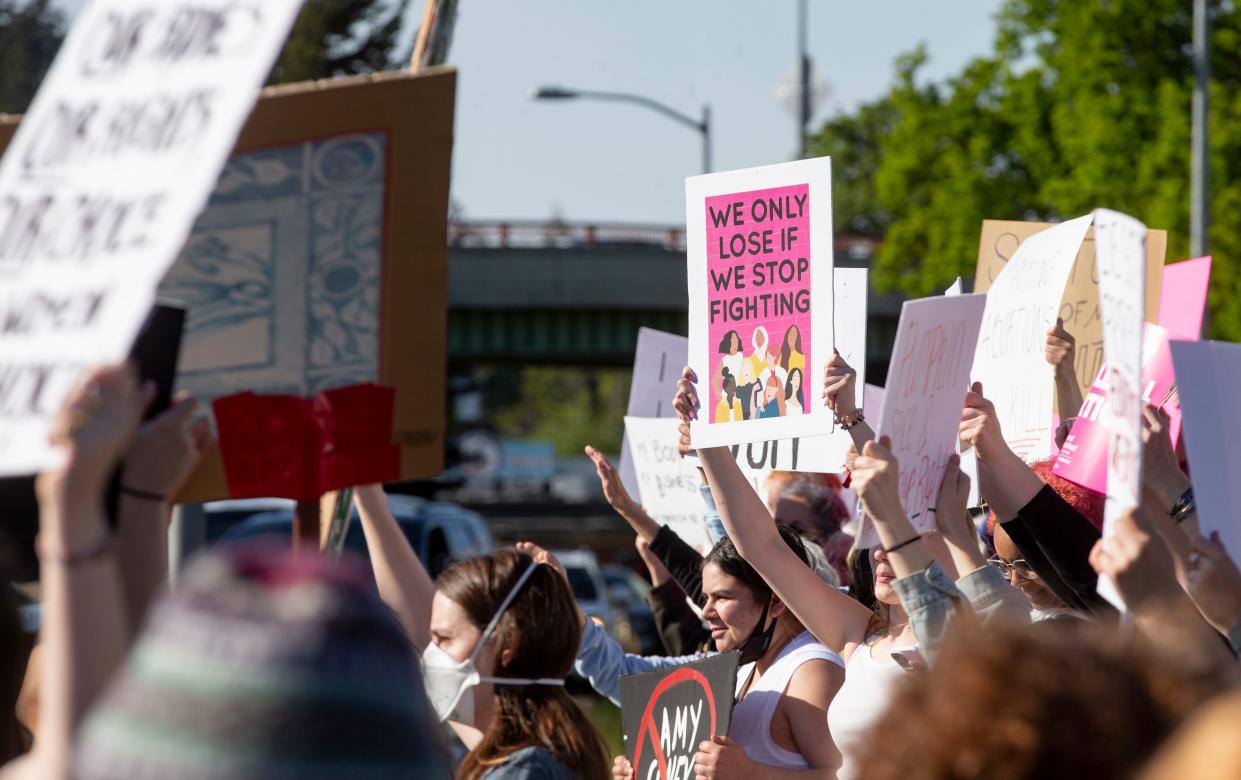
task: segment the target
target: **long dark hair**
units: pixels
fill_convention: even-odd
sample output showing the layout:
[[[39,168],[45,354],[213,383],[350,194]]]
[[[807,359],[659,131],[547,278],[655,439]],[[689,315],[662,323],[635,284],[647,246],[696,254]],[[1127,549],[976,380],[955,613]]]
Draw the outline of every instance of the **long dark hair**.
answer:
[[[585,714],[560,686],[509,686],[495,684],[495,714],[481,742],[465,757],[456,775],[463,780],[475,780],[507,760],[512,753],[527,747],[545,748],[579,777],[591,780],[610,777],[611,765],[604,741]],[[561,576],[545,564],[535,571],[501,618],[495,631],[497,649],[494,676],[520,678],[564,678],[572,669],[579,647],[578,613],[573,597]],[[462,561],[442,573],[436,583],[439,592],[463,608],[467,616],[481,631],[492,618],[502,601],[534,560],[528,555],[509,548]],[[506,664],[501,649],[512,650],[510,660]]]
[[[804,376],[800,368],[794,368],[788,371],[785,388],[785,400],[790,399],[793,395],[792,377],[796,373],[801,380],[798,385],[796,393],[796,399],[798,404],[804,409],[804,398],[803,394],[804,384]]]
[[[757,603],[766,603],[772,596],[772,589],[759,573],[740,555],[731,539],[725,536],[715,545],[701,563],[704,568],[708,563],[716,565],[724,574],[740,581],[752,594]],[[810,560],[802,539],[791,527],[781,524],[776,527],[783,540],[802,562],[809,566]],[[804,628],[790,610],[785,612],[785,620],[794,631],[794,635],[799,634]]]
[[[731,340],[735,338],[737,342],[739,352],[743,351],[743,344],[736,330],[729,330],[724,335],[719,345],[718,350],[719,354],[731,354],[730,350]]]
[[[803,352],[800,329],[793,323],[786,331],[782,342],[780,362],[781,367],[788,371],[791,354],[790,348],[788,343],[789,339],[789,334],[795,332],[796,336],[793,349],[800,353]]]

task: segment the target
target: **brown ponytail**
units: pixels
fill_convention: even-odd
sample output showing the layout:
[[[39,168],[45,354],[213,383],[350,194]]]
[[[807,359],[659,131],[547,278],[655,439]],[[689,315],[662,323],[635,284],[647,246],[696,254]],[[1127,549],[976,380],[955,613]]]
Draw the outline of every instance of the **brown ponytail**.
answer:
[[[495,714],[480,743],[464,758],[456,776],[461,780],[477,780],[489,770],[506,762],[513,752],[529,747],[543,748],[585,780],[606,780],[612,770],[605,742],[584,713],[562,687],[534,685],[510,686],[495,684]],[[495,677],[530,678],[563,678],[571,671],[580,642],[576,605],[566,583],[546,564],[535,571],[512,602],[496,627]],[[473,623],[484,628],[533,559],[525,554],[509,548],[463,561],[446,570],[437,581],[437,590],[463,608]],[[503,662],[503,650],[512,650],[508,663]]]

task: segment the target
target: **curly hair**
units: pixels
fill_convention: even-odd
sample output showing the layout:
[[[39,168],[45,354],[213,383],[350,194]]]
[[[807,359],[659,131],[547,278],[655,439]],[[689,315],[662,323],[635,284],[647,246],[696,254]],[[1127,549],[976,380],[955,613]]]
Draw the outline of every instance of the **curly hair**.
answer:
[[[1030,463],[1030,469],[1061,498],[1098,529],[1102,528],[1106,495],[1081,486],[1056,475],[1052,471],[1055,464],[1055,457]],[[989,512],[984,525],[987,537],[993,538],[995,525],[997,518],[994,512]]]
[[[1022,780],[1087,777],[1097,780],[1129,778],[1193,708],[1218,689],[1218,673],[1201,673],[1192,665],[1161,660],[1086,622],[1072,624],[991,626],[985,630],[964,628],[948,640],[933,671],[908,677],[878,722],[861,762],[859,776],[872,780]]]

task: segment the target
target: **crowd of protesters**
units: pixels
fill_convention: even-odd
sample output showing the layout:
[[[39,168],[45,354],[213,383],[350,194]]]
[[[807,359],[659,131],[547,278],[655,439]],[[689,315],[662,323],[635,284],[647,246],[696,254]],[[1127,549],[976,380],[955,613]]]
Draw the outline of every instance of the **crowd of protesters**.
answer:
[[[823,376],[822,398],[855,442],[846,466],[858,513],[836,476],[774,473],[760,496],[726,448],[697,449],[710,550],[696,550],[633,501],[605,456],[588,446],[607,500],[631,527],[651,579],[650,598],[665,655],[630,655],[576,604],[563,568],[550,552],[530,542],[456,562],[433,581],[393,517],[381,486],[361,486],[354,494],[371,564],[291,552],[260,543],[226,546],[198,555],[173,590],[165,590],[168,502],[213,442],[195,401],[184,398],[147,423],[140,422],[153,394],[127,366],[102,367],[87,375],[59,415],[54,435],[66,457],[38,480],[41,626],[36,647],[24,640],[13,595],[0,602],[7,778],[162,778],[631,778],[634,768],[615,755],[564,685],[573,672],[615,703],[621,676],[737,650],[741,662],[729,733],[701,743],[692,763],[695,778],[834,778],[849,779],[1218,778],[1241,776],[1241,688],[1236,687],[1241,634],[1241,572],[1217,536],[1200,536],[1189,473],[1170,440],[1167,416],[1153,407],[1145,413],[1144,506],[1124,515],[1105,544],[1100,537],[1103,498],[1051,475],[1048,463],[1028,465],[1007,446],[995,409],[977,383],[965,395],[958,434],[976,454],[983,510],[969,506],[970,481],[952,457],[938,492],[934,532],[918,533],[900,504],[900,465],[858,408],[854,372],[837,354]],[[1072,393],[1072,340],[1058,323],[1046,337],[1058,393]],[[700,406],[696,376],[686,368],[675,397],[683,453]],[[1109,579],[1127,606],[1121,613],[1097,590],[1100,574]],[[121,497],[111,524],[105,495],[118,472]],[[863,521],[880,541],[866,549],[855,543]]]

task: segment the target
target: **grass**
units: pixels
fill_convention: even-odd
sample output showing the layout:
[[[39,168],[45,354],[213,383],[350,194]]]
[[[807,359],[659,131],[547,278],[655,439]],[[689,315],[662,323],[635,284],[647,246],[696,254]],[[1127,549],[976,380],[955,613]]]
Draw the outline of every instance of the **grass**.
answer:
[[[608,747],[609,758],[624,754],[623,730],[620,709],[603,697],[594,694],[575,696],[577,702],[587,714],[593,724],[603,737]]]

